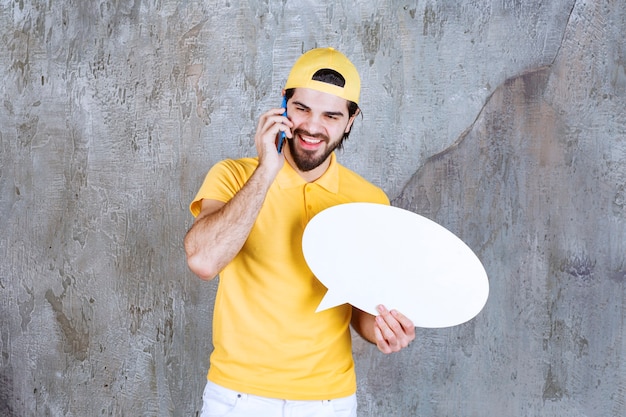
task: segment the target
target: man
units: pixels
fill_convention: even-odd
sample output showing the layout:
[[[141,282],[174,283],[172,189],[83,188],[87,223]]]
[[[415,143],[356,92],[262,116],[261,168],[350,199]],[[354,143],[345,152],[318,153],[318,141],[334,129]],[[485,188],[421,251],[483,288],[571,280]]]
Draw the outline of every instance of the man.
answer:
[[[348,135],[359,110],[360,78],[354,65],[342,54],[331,48],[320,48],[304,53],[293,66],[285,86],[286,108],[273,109],[260,116],[255,137],[258,157],[222,161],[211,169],[190,208],[196,218],[184,241],[189,268],[202,279],[210,280],[219,274],[220,278],[215,304],[213,327],[214,349],[203,399],[202,416],[333,416],[356,417],[356,381],[351,346],[350,326],[384,353],[397,352],[415,338],[414,324],[399,312],[379,306],[380,315],[373,316],[346,304],[318,313],[314,313],[326,290],[307,267],[301,248],[302,235],[307,222],[323,209],[339,204],[358,201],[390,204],[384,192],[337,162],[334,151]],[[283,131],[287,142],[279,154],[277,148],[277,136]]]

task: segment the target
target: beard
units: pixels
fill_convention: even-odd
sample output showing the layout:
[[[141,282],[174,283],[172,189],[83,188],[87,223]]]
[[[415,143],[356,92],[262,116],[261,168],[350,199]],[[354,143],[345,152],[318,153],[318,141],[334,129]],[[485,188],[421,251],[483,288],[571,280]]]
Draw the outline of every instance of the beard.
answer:
[[[343,141],[343,137],[332,144],[328,136],[321,134],[317,134],[313,135],[301,129],[296,129],[292,139],[287,141],[291,156],[298,169],[305,173],[319,167]],[[314,137],[321,140],[326,144],[326,147],[321,154],[316,154],[317,151],[310,151],[298,149],[295,142],[300,134],[307,136]]]

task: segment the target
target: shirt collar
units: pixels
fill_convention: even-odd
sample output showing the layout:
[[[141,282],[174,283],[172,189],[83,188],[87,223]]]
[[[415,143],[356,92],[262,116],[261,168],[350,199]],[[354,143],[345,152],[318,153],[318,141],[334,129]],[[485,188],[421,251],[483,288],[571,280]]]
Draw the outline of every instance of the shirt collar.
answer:
[[[330,156],[330,162],[329,166],[322,176],[312,183],[319,185],[328,191],[333,193],[337,193],[339,189],[338,163],[334,151]],[[285,164],[277,176],[276,181],[280,188],[286,189],[305,185],[307,183],[291,166],[286,160]]]

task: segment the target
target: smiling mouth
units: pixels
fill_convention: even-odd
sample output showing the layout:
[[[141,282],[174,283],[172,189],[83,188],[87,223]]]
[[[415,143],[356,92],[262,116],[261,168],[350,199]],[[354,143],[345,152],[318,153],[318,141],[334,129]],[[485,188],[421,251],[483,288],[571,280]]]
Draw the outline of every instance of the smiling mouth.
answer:
[[[309,134],[308,132],[300,130],[293,133],[295,133],[300,139],[303,145],[315,146],[328,141],[328,138],[323,135],[319,134]]]
[[[322,142],[322,140],[320,139],[311,138],[307,138],[302,136],[300,136],[301,140],[308,144],[318,144]]]

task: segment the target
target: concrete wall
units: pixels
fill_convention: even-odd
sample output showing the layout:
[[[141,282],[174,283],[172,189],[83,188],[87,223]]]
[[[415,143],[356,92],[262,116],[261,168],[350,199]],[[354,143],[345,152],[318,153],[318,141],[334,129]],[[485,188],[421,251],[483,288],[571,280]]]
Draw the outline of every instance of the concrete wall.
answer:
[[[254,154],[252,137],[260,112],[279,103],[281,89],[293,60],[311,47],[333,45],[350,56],[363,74],[362,117],[339,159],[388,191],[394,204],[430,217],[460,235],[482,258],[490,278],[491,294],[484,311],[473,321],[451,329],[418,329],[418,340],[402,353],[386,357],[361,340],[355,340],[361,416],[622,416],[626,407],[626,101],[626,5],[623,0],[487,1],[353,1],[0,0],[0,416],[189,416],[197,413],[211,346],[211,317],[215,283],[201,283],[186,268],[181,241],[192,220],[186,208],[208,168],[219,159]]]

